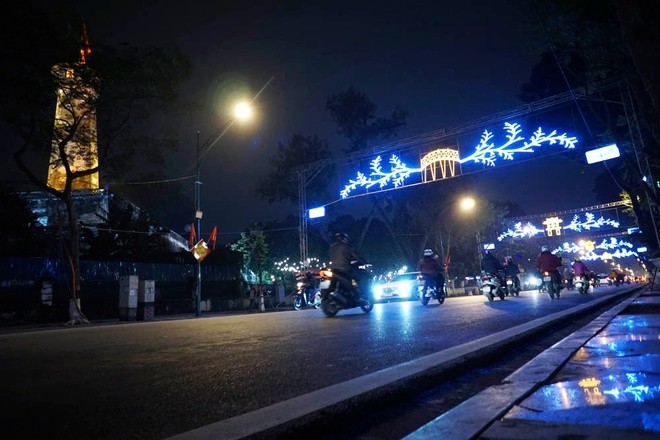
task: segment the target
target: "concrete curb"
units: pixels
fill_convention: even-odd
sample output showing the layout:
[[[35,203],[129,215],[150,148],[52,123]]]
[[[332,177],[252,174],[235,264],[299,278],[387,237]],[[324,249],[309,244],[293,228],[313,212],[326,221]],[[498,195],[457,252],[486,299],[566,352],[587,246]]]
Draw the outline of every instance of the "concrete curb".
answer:
[[[432,438],[441,438],[445,440],[475,438],[486,430],[491,423],[505,415],[512,407],[523,400],[537,389],[564,365],[576,351],[610,323],[621,312],[641,295],[641,289],[631,297],[601,315],[589,324],[560,341],[505,378],[502,384],[490,387],[447,412],[405,437],[406,440],[418,440]]]

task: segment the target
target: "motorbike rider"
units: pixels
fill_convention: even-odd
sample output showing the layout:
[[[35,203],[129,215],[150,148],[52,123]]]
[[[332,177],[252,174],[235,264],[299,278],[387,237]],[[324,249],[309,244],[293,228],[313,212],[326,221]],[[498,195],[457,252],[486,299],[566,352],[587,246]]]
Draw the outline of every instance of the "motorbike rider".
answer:
[[[500,285],[504,286],[504,281],[502,277],[502,273],[504,272],[504,268],[497,258],[492,254],[490,250],[486,250],[482,258],[481,265],[481,270],[489,274],[497,277],[500,281]]]
[[[520,272],[519,266],[514,262],[512,256],[506,256],[504,266],[504,272],[506,276],[511,276],[514,282],[516,289],[520,289],[520,281],[518,275]]]
[[[311,268],[306,268],[305,271],[300,273],[296,275],[296,280],[303,283],[302,293],[303,295],[304,303],[308,303],[310,299],[310,295],[314,290],[316,282],[315,281],[315,274]]]
[[[573,262],[571,266],[573,271],[574,276],[583,276],[586,278],[588,278],[589,271],[587,267],[581,260],[579,257],[575,257]]]
[[[439,294],[441,295],[444,288],[444,277],[442,273],[443,269],[439,263],[432,249],[426,249],[423,251],[423,255],[418,264],[418,270],[424,279],[426,284],[427,289],[434,286]]]
[[[542,245],[541,251],[536,260],[536,266],[542,277],[544,272],[549,272],[553,278],[555,283],[561,291],[562,285],[562,280],[558,268],[562,266],[562,261],[560,257],[551,253],[548,245]]]
[[[330,245],[329,254],[330,263],[333,273],[342,284],[352,294],[355,299],[359,298],[361,294],[353,285],[352,280],[355,280],[359,285],[366,286],[364,272],[359,269],[356,264],[352,264],[352,261],[365,262],[350,245],[348,235],[343,232],[338,232],[334,234],[333,241]]]

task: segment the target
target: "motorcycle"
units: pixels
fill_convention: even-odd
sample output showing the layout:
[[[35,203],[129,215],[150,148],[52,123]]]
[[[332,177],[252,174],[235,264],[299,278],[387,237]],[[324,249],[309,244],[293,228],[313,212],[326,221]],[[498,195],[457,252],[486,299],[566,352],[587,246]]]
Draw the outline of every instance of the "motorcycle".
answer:
[[[587,293],[589,288],[589,284],[585,276],[583,275],[575,275],[573,279],[573,283],[578,292],[581,294]]]
[[[446,296],[444,286],[437,286],[435,279],[427,283],[427,280],[421,273],[418,277],[418,287],[420,302],[424,305],[428,305],[431,299],[436,299],[440,305],[444,303]]]
[[[316,309],[320,308],[321,304],[321,299],[320,290],[314,286],[314,276],[310,274],[311,275],[301,275],[296,278],[300,279],[297,283],[297,290],[293,298],[293,306],[295,310],[300,310],[307,306]]]
[[[320,270],[320,281],[319,285],[321,301],[321,309],[326,317],[333,317],[337,314],[339,310],[360,307],[364,313],[368,313],[372,310],[375,302],[371,291],[369,282],[365,282],[358,284],[356,280],[341,277],[330,269],[325,268]],[[366,280],[370,278],[370,275],[366,269],[366,264],[358,265],[358,262],[351,263],[359,267],[359,271],[363,271],[361,279]],[[357,299],[354,294],[345,286],[349,283],[361,293]]]
[[[481,279],[481,283],[480,290],[482,294],[487,297],[489,302],[492,302],[497,295],[503,301],[506,295],[506,289],[501,283],[500,279],[496,276],[488,273],[482,272]]]
[[[507,296],[519,296],[520,292],[520,288],[517,284],[513,276],[511,275],[507,275],[505,280],[506,286]]]
[[[553,276],[551,272],[545,270],[542,275],[543,285],[552,300],[556,297],[558,300],[560,296],[560,287]]]

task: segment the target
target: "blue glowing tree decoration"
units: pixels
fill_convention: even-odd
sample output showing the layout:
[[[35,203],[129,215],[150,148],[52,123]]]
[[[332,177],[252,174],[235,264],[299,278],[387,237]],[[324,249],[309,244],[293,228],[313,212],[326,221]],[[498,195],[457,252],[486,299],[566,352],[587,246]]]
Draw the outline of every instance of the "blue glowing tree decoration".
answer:
[[[553,253],[561,252],[568,253],[579,253],[582,260],[589,261],[611,259],[619,259],[638,255],[632,250],[633,246],[632,243],[622,240],[618,240],[612,236],[609,239],[603,239],[601,243],[594,245],[594,250],[588,251],[581,245],[575,242],[569,243],[567,242],[553,250]],[[602,250],[602,253],[598,253],[597,250]]]
[[[545,143],[551,145],[558,144],[567,149],[573,149],[577,143],[577,138],[573,137],[568,137],[565,133],[558,135],[556,129],[546,135],[540,126],[527,141],[519,134],[522,132],[520,124],[505,122],[504,127],[507,133],[506,137],[507,141],[498,147],[491,141],[494,136],[492,132],[485,130],[473,154],[460,160],[460,163],[472,162],[484,164],[488,166],[494,166],[497,159],[499,157],[505,160],[513,160],[516,153],[531,153],[535,152],[535,148],[541,146]],[[524,141],[521,146],[520,141]]]
[[[579,221],[579,216],[575,215],[570,223],[563,227],[563,229],[570,229],[580,233],[583,229],[586,230],[601,228],[606,225],[609,225],[616,228],[619,227],[619,222],[611,219],[606,219],[601,216],[600,218],[596,219],[594,213],[585,213],[586,221],[582,222]]]
[[[502,241],[505,237],[518,238],[528,238],[545,232],[545,230],[537,227],[528,221],[524,226],[521,221],[514,225],[514,229],[509,229],[503,233],[498,236],[498,241]]]
[[[485,130],[474,153],[463,159],[458,159],[458,153],[456,149],[456,157],[445,158],[445,160],[461,164],[468,162],[480,163],[489,166],[494,166],[498,158],[506,160],[514,160],[514,155],[518,153],[534,153],[536,149],[544,144],[552,145],[558,144],[567,149],[574,149],[577,143],[577,138],[567,136],[566,133],[558,134],[556,130],[546,134],[540,126],[527,140],[522,135],[521,124],[505,122],[504,126],[507,140],[504,144],[497,146],[492,141],[494,136],[492,132]],[[389,172],[383,171],[381,164],[381,155],[370,162],[371,171],[368,173],[358,172],[356,178],[349,181],[340,192],[340,198],[347,198],[352,191],[358,188],[368,189],[376,185],[381,189],[390,183],[396,188],[402,186],[407,178],[414,173],[421,173],[425,170],[421,163],[419,168],[408,168],[396,155],[392,155],[389,161],[391,168]]]
[[[370,164],[371,172],[368,176],[362,172],[358,172],[356,179],[351,179],[340,193],[341,198],[346,198],[351,191],[359,187],[368,189],[376,185],[382,188],[391,182],[395,188],[403,185],[405,179],[413,173],[421,172],[422,168],[409,168],[396,155],[392,155],[389,161],[391,167],[389,172],[382,171],[381,162],[381,155],[372,160]]]
[[[618,228],[620,224],[617,220],[607,219],[601,216],[597,219],[594,213],[586,212],[584,221],[580,221],[580,216],[576,213],[571,222],[560,228],[564,230],[572,230],[576,232],[581,232],[584,230],[599,229],[609,225],[610,227]],[[538,227],[530,222],[523,224],[519,222],[514,225],[514,229],[509,229],[498,236],[498,242],[508,237],[513,238],[527,238],[532,237],[538,234],[545,233],[545,229]]]

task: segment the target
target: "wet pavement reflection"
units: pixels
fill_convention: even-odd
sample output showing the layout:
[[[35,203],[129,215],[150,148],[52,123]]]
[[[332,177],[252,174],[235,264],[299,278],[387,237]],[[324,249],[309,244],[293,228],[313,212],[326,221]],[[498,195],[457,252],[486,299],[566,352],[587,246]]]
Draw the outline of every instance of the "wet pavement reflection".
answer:
[[[622,314],[613,319],[606,328],[576,352],[569,361],[552,380],[553,383],[540,388],[507,414],[504,420],[522,420],[589,425],[641,430],[660,433],[660,315],[628,315]]]

